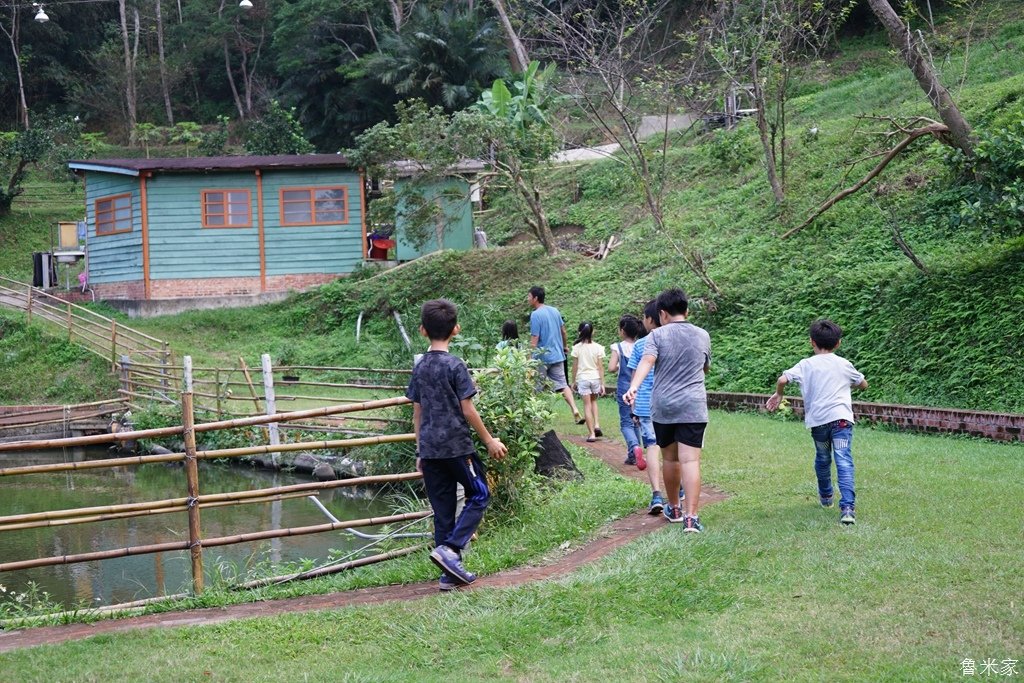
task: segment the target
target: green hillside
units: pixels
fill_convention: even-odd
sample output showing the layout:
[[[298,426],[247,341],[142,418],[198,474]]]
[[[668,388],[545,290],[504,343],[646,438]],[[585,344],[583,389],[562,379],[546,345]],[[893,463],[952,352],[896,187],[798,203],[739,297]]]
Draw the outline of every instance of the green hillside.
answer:
[[[526,289],[536,283],[548,288],[548,302],[561,309],[571,333],[581,320],[596,320],[596,340],[607,345],[616,340],[616,320],[668,285],[682,285],[694,297],[694,321],[711,331],[715,358],[708,382],[711,389],[767,392],[778,373],[809,352],[805,328],[815,317],[832,317],[847,331],[842,350],[872,381],[866,400],[1024,412],[1024,390],[1012,369],[1024,362],[1024,322],[1018,313],[1024,300],[1024,231],[1019,220],[964,219],[964,189],[947,158],[949,149],[932,140],[919,140],[866,189],[836,206],[811,226],[785,241],[779,235],[800,222],[826,197],[867,173],[874,161],[862,162],[846,177],[846,162],[882,149],[881,124],[858,115],[935,116],[908,70],[897,63],[880,33],[844,40],[827,62],[806,66],[797,94],[789,101],[788,200],[782,211],[776,207],[761,166],[756,130],[748,121],[734,131],[672,136],[665,208],[671,235],[654,232],[632,181],[615,160],[553,171],[545,200],[554,225],[583,226],[581,240],[594,245],[614,233],[626,242],[600,263],[567,250],[550,259],[530,245],[461,254],[443,254],[370,279],[363,273],[276,306],[242,311],[196,313],[132,323],[198,357],[227,359],[270,351],[278,362],[309,364],[400,361],[400,343],[389,310],[401,311],[412,331],[421,301],[442,295],[460,302],[464,335],[487,345],[496,340],[502,319],[527,320]],[[947,18],[940,64],[952,89],[978,135],[1012,158],[1024,159],[1024,7],[1008,3],[988,3],[969,33],[956,14]],[[506,240],[521,230],[502,196],[496,196],[484,225],[493,242]],[[698,250],[723,295],[711,297],[675,255],[675,246]],[[928,271],[920,271],[894,244],[894,225]],[[22,213],[0,222],[0,234],[6,241],[24,222]],[[355,318],[361,310],[367,312],[363,343],[354,344]],[[5,247],[0,273],[14,269]],[[28,238],[19,237],[13,248],[24,249]]]

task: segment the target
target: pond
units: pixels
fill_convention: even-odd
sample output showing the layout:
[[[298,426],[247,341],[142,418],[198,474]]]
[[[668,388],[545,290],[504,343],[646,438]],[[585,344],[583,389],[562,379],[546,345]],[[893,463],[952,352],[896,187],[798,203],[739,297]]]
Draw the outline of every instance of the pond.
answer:
[[[191,585],[189,552],[176,551],[0,573],[0,583],[10,592],[24,592],[31,581],[65,607],[101,606],[187,591]],[[151,464],[140,466],[85,470],[79,472],[0,477],[0,515],[161,500],[186,496],[185,469],[180,465]],[[5,562],[188,540],[187,513],[178,512],[115,520],[0,532],[0,561]],[[204,551],[204,570],[208,586],[221,565],[238,575],[256,563],[288,563],[310,558],[322,564],[332,551],[346,554],[368,543],[345,530],[211,548]],[[310,499],[302,497],[270,502],[201,509],[201,532],[206,538],[320,524],[330,521]],[[200,494],[257,489],[312,481],[303,475],[268,472],[220,462],[199,461]],[[393,506],[374,490],[343,487],[321,491],[317,498],[340,520],[393,514]],[[73,449],[22,453],[0,453],[0,467],[8,467],[110,457],[106,449]],[[360,528],[362,533],[373,533],[380,529]],[[410,530],[425,531],[421,524]]]

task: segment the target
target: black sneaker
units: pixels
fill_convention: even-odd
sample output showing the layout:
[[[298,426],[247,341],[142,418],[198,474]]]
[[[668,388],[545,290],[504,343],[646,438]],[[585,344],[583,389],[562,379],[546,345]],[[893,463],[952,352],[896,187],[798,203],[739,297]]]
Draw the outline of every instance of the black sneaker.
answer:
[[[653,515],[657,515],[662,512],[665,506],[665,502],[660,492],[657,491],[652,493],[652,498],[648,514]]]
[[[834,503],[834,496],[819,496],[819,502],[823,508],[829,508],[833,507]]]
[[[663,513],[667,520],[672,523],[679,523],[684,522],[684,518],[683,513],[680,507],[666,503],[664,507]]]
[[[464,585],[467,585],[475,581],[477,576],[465,569],[457,552],[448,546],[442,545],[434,549],[430,555],[430,559],[445,572],[457,581]]]
[[[624,464],[628,466],[635,466],[637,463],[635,456],[631,452],[625,460]]]
[[[845,525],[851,525],[855,524],[855,512],[854,507],[848,506],[846,507],[842,507],[841,510],[840,522]]]
[[[688,515],[682,520],[684,525],[684,532],[691,533],[699,533],[703,531],[703,527],[699,520],[698,516],[690,516]]]

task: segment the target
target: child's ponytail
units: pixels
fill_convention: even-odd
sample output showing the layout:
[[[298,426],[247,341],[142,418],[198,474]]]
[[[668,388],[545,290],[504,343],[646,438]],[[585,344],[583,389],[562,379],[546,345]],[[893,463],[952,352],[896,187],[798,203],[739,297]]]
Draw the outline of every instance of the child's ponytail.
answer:
[[[578,336],[576,342],[577,343],[591,342],[593,333],[593,324],[589,322],[585,321],[580,323],[578,330]]]

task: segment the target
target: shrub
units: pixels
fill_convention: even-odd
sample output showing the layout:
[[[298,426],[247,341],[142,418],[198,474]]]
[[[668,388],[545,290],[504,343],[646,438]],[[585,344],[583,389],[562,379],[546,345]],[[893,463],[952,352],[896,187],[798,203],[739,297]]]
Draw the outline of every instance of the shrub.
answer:
[[[553,416],[544,397],[534,390],[537,364],[528,351],[506,347],[496,353],[489,368],[475,372],[475,380],[479,390],[476,407],[488,430],[508,447],[508,455],[501,460],[489,460],[488,465],[492,491],[492,508],[500,518],[511,517],[523,509],[535,482],[534,466],[540,436],[549,428]]]

